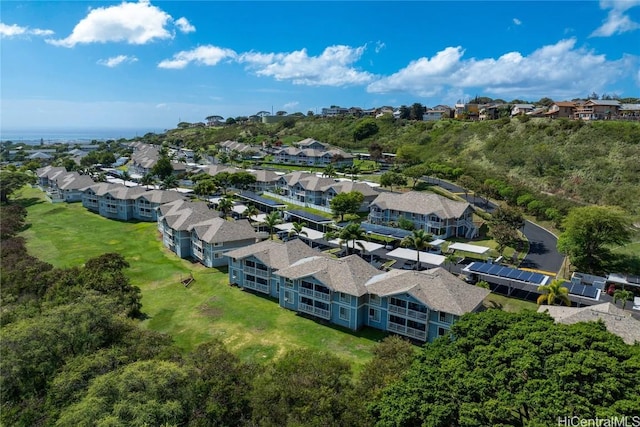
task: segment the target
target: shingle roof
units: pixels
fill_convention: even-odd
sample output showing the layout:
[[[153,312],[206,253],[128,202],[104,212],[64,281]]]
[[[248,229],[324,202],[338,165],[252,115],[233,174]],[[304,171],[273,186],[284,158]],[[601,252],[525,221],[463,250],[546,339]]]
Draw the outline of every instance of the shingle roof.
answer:
[[[380,194],[375,188],[365,183],[360,182],[348,181],[338,181],[340,182],[335,182],[327,186],[324,190],[327,190],[332,187],[337,194],[355,191],[362,193],[365,197],[370,196],[376,196]]]
[[[63,167],[59,167],[47,166],[42,168],[38,168],[36,171],[36,175],[41,178],[47,177],[48,178],[57,173],[63,172],[67,172],[65,168]]]
[[[256,170],[251,172],[255,177],[256,175],[256,181],[259,182],[273,182],[278,181],[281,175],[278,174],[273,171],[265,170]]]
[[[612,106],[620,106],[620,102],[617,100],[601,100],[591,99],[586,101],[588,102],[586,103],[592,103],[593,105]]]
[[[214,164],[216,165],[208,165],[205,167],[201,168],[201,171],[208,174],[212,176],[214,176],[219,173],[224,172],[234,173],[242,171],[241,169],[236,168],[218,164]]]
[[[313,257],[302,259],[288,267],[278,271],[278,275],[291,279],[295,279],[312,276],[318,280],[323,284],[334,291],[341,292],[351,295],[358,296],[364,295],[368,291],[364,284],[380,271],[357,255],[352,255],[342,258],[331,258],[318,254]]]
[[[209,206],[204,202],[193,202],[183,199],[179,199],[174,201],[163,204],[159,207],[159,211],[161,216],[168,215],[172,215],[182,210],[187,209],[203,213],[210,211]]]
[[[176,191],[160,190],[150,190],[141,194],[138,198],[143,198],[147,200],[151,203],[159,204],[163,204],[178,200],[184,199],[184,195]]]
[[[199,223],[193,224],[186,229],[195,232],[200,240],[207,243],[220,243],[252,239],[256,240],[257,234],[251,225],[248,220],[244,219],[235,221],[228,221],[219,217],[215,217]]]
[[[96,195],[101,196],[108,194],[115,199],[120,200],[131,200],[137,198],[137,196],[147,190],[143,187],[138,186],[134,187],[128,187],[122,184],[110,183],[97,183],[97,184],[86,187],[85,190],[91,189]]]
[[[381,210],[390,209],[398,211],[421,214],[428,214],[435,213],[440,219],[460,218],[471,205],[465,202],[454,201],[437,194],[411,191],[406,193],[400,193],[382,192],[378,196],[371,204],[371,206],[378,206]]]
[[[374,277],[365,284],[369,293],[373,293],[382,297],[407,293],[432,309],[460,316],[476,309],[491,291],[470,285],[440,267],[423,271],[403,270],[392,270]]]
[[[72,172],[64,175],[56,179],[56,184],[59,189],[66,190],[78,190],[86,188],[95,184],[94,180],[90,176],[86,175],[81,175],[76,172]]]
[[[640,343],[640,321],[633,318],[630,314],[610,303],[604,303],[585,307],[542,306],[538,307],[538,312],[543,312],[548,311],[549,315],[555,319],[558,323],[569,324],[602,320],[608,331],[619,336],[628,344],[632,345],[636,342]]]
[[[228,252],[225,255],[232,258],[243,259],[252,256],[256,257],[259,261],[275,270],[285,268],[297,261],[304,258],[316,256],[321,253],[311,248],[299,239],[294,239],[284,243],[279,241],[267,240],[248,246]]]

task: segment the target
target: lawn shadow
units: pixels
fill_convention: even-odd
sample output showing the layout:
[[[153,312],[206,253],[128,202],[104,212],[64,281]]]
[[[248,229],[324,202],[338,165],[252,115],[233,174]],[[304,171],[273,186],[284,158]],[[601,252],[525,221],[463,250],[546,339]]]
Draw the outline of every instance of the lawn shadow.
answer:
[[[25,208],[27,208],[35,205],[44,203],[45,201],[44,200],[40,198],[31,197],[29,198],[20,198],[15,200],[16,204],[17,204]]]

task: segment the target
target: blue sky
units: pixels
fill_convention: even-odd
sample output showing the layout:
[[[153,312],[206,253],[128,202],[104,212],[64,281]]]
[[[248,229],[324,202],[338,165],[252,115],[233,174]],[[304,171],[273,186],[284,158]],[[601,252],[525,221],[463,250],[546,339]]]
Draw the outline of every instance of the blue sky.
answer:
[[[83,2],[7,1],[0,2],[1,84],[0,128],[4,129],[101,128],[171,129],[180,121],[198,122],[210,115],[229,117],[254,114],[259,111],[315,112],[331,105],[370,107],[419,103],[429,106],[448,104],[478,95],[495,98],[537,100],[545,96],[558,100],[582,97],[593,92],[640,98],[640,0],[608,1],[509,1],[412,1],[236,2],[198,1]]]

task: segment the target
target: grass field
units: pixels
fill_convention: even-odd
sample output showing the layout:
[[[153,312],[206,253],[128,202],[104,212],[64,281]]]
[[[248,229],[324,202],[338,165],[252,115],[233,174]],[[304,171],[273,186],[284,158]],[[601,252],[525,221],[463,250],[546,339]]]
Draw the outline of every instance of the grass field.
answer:
[[[178,346],[186,351],[214,337],[219,337],[233,351],[247,361],[262,362],[271,360],[291,348],[302,347],[329,351],[350,361],[356,371],[371,357],[371,351],[376,342],[385,337],[382,332],[370,329],[354,333],[316,322],[279,307],[277,302],[229,286],[226,271],[208,268],[178,258],[162,246],[155,223],[134,223],[109,220],[88,211],[79,204],[52,204],[44,200],[42,191],[26,188],[21,194],[28,211],[27,221],[29,225],[23,233],[30,253],[58,267],[67,267],[81,264],[90,258],[108,252],[118,252],[125,256],[131,266],[127,273],[133,283],[141,288],[143,309],[148,318],[141,323],[142,327],[170,334]],[[187,289],[179,282],[191,273],[196,280]]]

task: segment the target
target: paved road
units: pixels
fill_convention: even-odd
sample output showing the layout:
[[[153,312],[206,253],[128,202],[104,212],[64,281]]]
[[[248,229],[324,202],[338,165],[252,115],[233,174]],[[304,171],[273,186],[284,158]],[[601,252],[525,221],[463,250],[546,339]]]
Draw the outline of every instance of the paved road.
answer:
[[[530,243],[530,248],[528,253],[521,264],[522,267],[533,268],[551,272],[559,272],[564,258],[556,249],[557,239],[552,233],[529,221],[526,221],[523,231]],[[479,207],[491,213],[497,208],[496,204],[490,201],[486,204],[478,197],[471,195],[465,197],[463,189],[455,184],[431,177],[423,177],[426,182],[437,185],[451,192],[458,193],[470,203]]]

